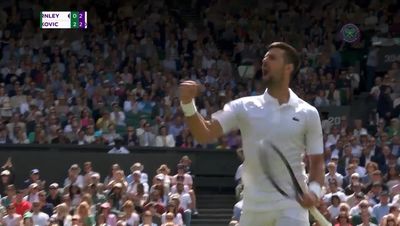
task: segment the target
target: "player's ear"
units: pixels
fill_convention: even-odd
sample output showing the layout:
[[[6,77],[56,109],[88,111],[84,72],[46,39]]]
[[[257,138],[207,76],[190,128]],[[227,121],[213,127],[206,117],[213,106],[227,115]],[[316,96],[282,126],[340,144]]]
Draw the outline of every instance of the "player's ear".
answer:
[[[294,70],[294,65],[292,64],[286,64],[285,67],[285,71],[291,75]]]

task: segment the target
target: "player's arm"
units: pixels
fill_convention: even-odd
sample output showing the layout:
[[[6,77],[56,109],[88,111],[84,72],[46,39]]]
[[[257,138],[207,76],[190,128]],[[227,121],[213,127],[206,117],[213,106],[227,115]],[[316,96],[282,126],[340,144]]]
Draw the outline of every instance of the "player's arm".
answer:
[[[202,115],[197,112],[192,116],[186,117],[185,116],[186,122],[194,138],[195,139],[200,143],[204,144],[209,143],[215,139],[223,135],[223,131],[221,126],[217,120],[213,119],[209,120],[205,120],[202,116]]]
[[[203,143],[209,143],[223,135],[225,131],[226,132],[232,129],[236,126],[236,114],[234,110],[228,105],[225,106],[224,110],[214,114],[211,120],[205,120],[202,115],[198,113],[194,103],[194,99],[199,92],[200,85],[193,81],[185,81],[180,84],[180,95],[181,107],[183,111],[185,116],[186,122],[193,136],[198,142]]]
[[[318,111],[315,109],[309,112],[307,120],[306,139],[306,150],[308,155],[310,167],[309,168],[309,187],[310,191],[317,195],[317,197],[321,198],[321,188],[324,184],[325,176],[325,166],[323,154],[323,137],[321,124],[319,115]]]

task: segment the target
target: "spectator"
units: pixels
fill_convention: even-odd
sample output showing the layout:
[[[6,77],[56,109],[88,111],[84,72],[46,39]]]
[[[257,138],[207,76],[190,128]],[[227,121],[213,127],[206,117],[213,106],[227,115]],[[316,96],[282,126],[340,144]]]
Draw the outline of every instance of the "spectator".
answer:
[[[102,204],[101,204],[100,208],[101,212],[101,216],[102,214],[106,219],[106,225],[117,225],[117,220],[118,220],[116,215],[109,210],[111,210],[111,206],[110,203],[106,202]]]
[[[325,184],[328,185],[330,180],[333,180],[337,182],[338,184],[338,186],[342,186],[343,182],[343,176],[340,174],[336,172],[336,164],[333,162],[329,162],[327,168],[328,168],[328,172],[325,176]]]
[[[125,113],[119,109],[118,103],[113,103],[112,106],[113,110],[110,115],[110,117],[111,121],[116,122],[114,123],[118,126],[125,126]]]
[[[167,133],[167,129],[165,126],[161,126],[159,129],[159,134],[156,138],[156,146],[161,147],[175,147],[175,140],[173,136],[173,135]]]
[[[161,217],[161,221],[163,225],[164,224],[171,222],[175,225],[173,226],[183,226],[183,223],[182,216],[178,211],[178,207],[177,205],[176,207],[174,202],[169,202],[166,208],[166,212],[163,213]]]
[[[82,202],[77,208],[77,213],[79,216],[79,220],[81,224],[86,225],[95,225],[95,222],[93,217],[90,212],[89,204],[85,202]]]
[[[21,215],[17,213],[16,212],[16,208],[13,203],[7,207],[7,213],[3,218],[2,216],[2,221],[4,225],[10,226],[14,225],[18,225],[21,220]]]
[[[336,222],[335,226],[351,226],[351,222],[350,217],[346,211],[341,211],[337,217],[336,216],[335,222]]]
[[[150,123],[147,123],[147,121],[144,125],[144,130],[142,134],[138,135],[140,147],[141,146],[145,147],[150,146],[154,146],[156,137],[157,136],[153,133],[151,131]]]
[[[152,221],[153,213],[152,215],[151,211],[145,211],[143,215],[143,223],[138,226],[147,226],[145,225],[153,226],[157,226],[157,224],[153,223],[153,219]]]
[[[51,216],[50,221],[51,221],[59,225],[70,225],[72,222],[72,216],[68,214],[68,206],[65,204],[60,204],[55,207],[55,213]]]
[[[124,142],[123,143],[128,146],[138,146],[139,144],[138,137],[137,137],[135,128],[131,126],[128,126],[127,128],[127,132],[123,137]]]
[[[84,178],[81,174],[80,176],[81,168],[76,164],[72,164],[74,165],[71,165],[68,171],[68,176],[64,181],[64,188],[73,185],[75,185],[81,188],[85,187],[84,186]]]
[[[373,215],[377,218],[378,222],[382,222],[381,221],[385,215],[389,214],[389,193],[386,191],[382,191],[379,197],[379,203],[373,206]]]
[[[137,226],[139,225],[140,220],[140,216],[136,213],[134,209],[134,205],[132,201],[128,200],[129,201],[126,201],[122,207],[123,210],[126,215],[127,219],[126,222],[128,225]]]
[[[40,211],[46,214],[50,217],[53,213],[54,205],[50,203],[47,203],[46,198],[46,193],[44,190],[40,191],[39,192],[38,197],[39,195],[39,200],[38,200],[40,204]]]
[[[23,198],[24,196],[23,191],[19,190],[17,190],[15,200],[13,204],[12,203],[12,208],[15,208],[15,212],[20,215],[22,216],[25,213],[31,210],[32,204],[29,202],[24,200]],[[11,204],[10,205],[11,207]]]
[[[28,188],[31,184],[36,183],[39,187],[39,189],[42,189],[44,186],[46,182],[40,180],[40,171],[37,169],[32,169],[30,172],[30,178],[24,181],[24,184],[25,188]]]
[[[118,138],[115,138],[114,141],[114,147],[110,150],[107,152],[110,154],[128,154],[130,153],[128,149],[127,149],[123,146],[122,145],[123,142],[122,139]]]
[[[7,161],[3,167],[2,166],[1,171],[0,175],[1,177],[0,188],[1,196],[3,196],[6,194],[6,190],[8,186],[14,183],[14,175],[10,172],[12,172],[12,165],[11,160],[9,157]]]
[[[48,225],[49,217],[47,214],[40,211],[41,207],[40,202],[38,201],[34,201],[32,204],[32,217],[34,225],[44,226]]]
[[[51,203],[54,206],[59,206],[57,205],[61,204],[61,195],[59,191],[59,185],[56,183],[51,183],[49,187],[49,193],[47,197],[46,196],[46,201],[47,203]]]

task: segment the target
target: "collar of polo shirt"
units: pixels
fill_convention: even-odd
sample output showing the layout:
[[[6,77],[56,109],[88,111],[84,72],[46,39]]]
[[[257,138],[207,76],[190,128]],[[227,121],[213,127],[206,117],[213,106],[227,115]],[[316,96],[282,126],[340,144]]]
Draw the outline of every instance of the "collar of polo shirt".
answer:
[[[295,107],[297,106],[299,101],[299,97],[289,88],[289,93],[290,95],[289,100],[287,104],[288,105]],[[267,89],[266,88],[264,95],[264,100],[267,102],[272,102],[278,104],[278,100],[270,95],[267,91],[269,90]],[[287,105],[285,104],[281,105],[283,106]]]

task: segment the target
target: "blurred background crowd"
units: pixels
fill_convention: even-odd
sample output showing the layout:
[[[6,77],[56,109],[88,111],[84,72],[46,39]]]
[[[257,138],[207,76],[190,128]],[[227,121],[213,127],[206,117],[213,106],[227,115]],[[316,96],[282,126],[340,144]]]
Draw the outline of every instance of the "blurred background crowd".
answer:
[[[198,1],[97,1],[83,0],[78,2],[64,1],[1,1],[0,10],[0,144],[74,144],[78,145],[101,144],[127,148],[122,151],[109,151],[113,153],[129,153],[129,147],[162,147],[236,149],[241,147],[240,133],[236,130],[208,145],[198,145],[185,126],[178,99],[178,86],[180,81],[189,79],[203,83],[202,95],[195,100],[200,113],[207,119],[228,101],[245,96],[262,94],[264,90],[260,65],[267,45],[274,41],[285,41],[296,47],[301,54],[302,63],[300,72],[292,82],[292,88],[299,96],[318,108],[351,106],[354,101],[364,98],[366,103],[365,117],[351,119],[344,114],[336,124],[322,116],[328,177],[327,194],[339,194],[339,202],[334,195],[323,198],[331,219],[338,222],[343,211],[348,217],[360,214],[363,220],[364,212],[351,211],[350,207],[357,206],[365,201],[375,210],[368,212],[378,223],[389,214],[389,207],[381,208],[384,203],[379,197],[387,197],[396,208],[398,188],[400,145],[400,80],[399,57],[393,59],[387,69],[379,71],[381,61],[379,51],[386,46],[398,47],[400,30],[399,1],[320,1],[311,3],[304,1],[233,1],[227,6],[225,1],[216,0]],[[40,10],[68,10],[77,8],[88,10],[89,30],[41,30],[38,25]],[[341,29],[347,23],[356,24],[361,36],[352,43],[345,42]],[[93,208],[93,200],[84,204],[76,203],[79,208]],[[354,197],[361,196],[360,190],[365,198],[359,200]],[[348,203],[347,209],[337,207]],[[121,211],[127,202],[116,209]],[[3,187],[3,195],[9,187]],[[361,180],[352,180],[353,175]],[[18,188],[17,192],[27,193]],[[358,184],[361,190],[354,189]]]

